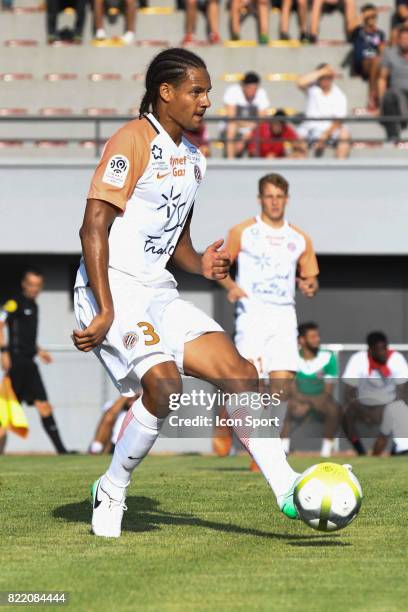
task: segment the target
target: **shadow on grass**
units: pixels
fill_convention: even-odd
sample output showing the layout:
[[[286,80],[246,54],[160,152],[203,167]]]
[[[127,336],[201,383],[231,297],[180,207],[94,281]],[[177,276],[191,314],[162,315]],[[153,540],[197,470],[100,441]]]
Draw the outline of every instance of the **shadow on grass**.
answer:
[[[331,535],[326,537],[328,538],[318,539],[322,536],[315,536],[315,539],[311,540],[310,539],[306,540],[299,538],[297,541],[289,542],[289,546],[302,547],[349,547],[353,545],[349,542],[345,542],[341,540],[335,540],[332,538],[338,538],[338,535]]]
[[[248,467],[229,467],[203,468],[197,467],[199,468],[194,468],[194,471],[203,471],[224,472],[245,472],[249,474],[250,472]]]
[[[227,523],[204,520],[190,514],[180,513],[172,513],[161,510],[159,502],[151,498],[140,496],[129,496],[127,500],[128,510],[124,518],[124,531],[142,533],[156,530],[168,525],[196,527],[210,529],[220,532],[241,535],[246,535],[268,539],[288,540],[294,545],[305,545],[308,541],[310,546],[323,541],[320,534],[299,535],[284,533],[274,533]],[[52,513],[54,517],[70,522],[89,524],[91,516],[91,506],[90,501],[86,500],[78,503],[72,503],[56,507]]]

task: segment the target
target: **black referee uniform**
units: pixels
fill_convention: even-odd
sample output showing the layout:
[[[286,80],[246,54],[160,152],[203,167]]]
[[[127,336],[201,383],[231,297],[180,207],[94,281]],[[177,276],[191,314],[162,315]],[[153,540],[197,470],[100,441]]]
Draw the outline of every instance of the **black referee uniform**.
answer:
[[[0,320],[6,323],[8,328],[8,345],[4,348],[10,353],[11,367],[8,373],[10,377],[13,389],[20,403],[24,402],[29,405],[33,405],[37,401],[44,402],[48,401],[47,394],[37,365],[34,360],[37,350],[38,307],[36,302],[20,293],[4,304],[0,313]],[[63,454],[67,452],[61,440],[54,418],[52,415],[42,418],[42,424],[58,453]]]

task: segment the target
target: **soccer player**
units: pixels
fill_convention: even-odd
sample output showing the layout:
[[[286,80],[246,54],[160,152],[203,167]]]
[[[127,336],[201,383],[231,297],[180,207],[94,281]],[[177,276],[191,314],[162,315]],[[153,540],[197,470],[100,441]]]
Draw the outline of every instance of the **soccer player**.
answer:
[[[135,399],[139,396],[135,394],[134,398],[128,398],[120,395],[115,401],[109,401],[104,404],[102,408],[102,416],[97,426],[94,438],[90,445],[89,450],[89,454],[107,454],[111,453],[113,448],[116,443],[123,421],[125,415]]]
[[[383,417],[379,433],[373,447],[373,455],[377,456],[383,453],[387,445],[389,438],[392,438],[391,456],[404,456],[408,455],[408,406],[403,400],[397,400],[385,406]]]
[[[48,398],[39,370],[34,358],[38,356],[42,363],[47,364],[52,362],[51,354],[37,346],[38,308],[36,300],[43,288],[44,280],[41,272],[35,269],[28,269],[24,274],[21,281],[21,292],[5,302],[0,312],[0,341],[1,363],[3,371],[9,375],[15,393],[20,403],[25,402],[29,405],[34,405],[39,413],[43,427],[59,455],[68,453],[61,439],[53,414],[53,410]],[[8,343],[6,343],[5,330],[6,325],[8,329]]]
[[[354,353],[349,359],[342,377],[345,383],[345,402],[343,426],[347,437],[359,455],[365,455],[366,451],[358,433],[357,422],[362,422],[369,426],[379,425],[382,421],[385,408],[396,400],[405,400],[407,392],[408,372],[408,364],[404,356],[399,352],[389,349],[387,336],[381,331],[373,331],[367,335],[367,350]]]
[[[320,455],[325,458],[330,457],[334,446],[334,437],[338,428],[340,417],[340,410],[333,397],[333,384],[338,375],[338,366],[334,352],[320,348],[320,333],[318,325],[312,321],[299,325],[298,332],[298,340],[300,347],[298,361],[298,370],[292,391],[284,424],[281,435],[285,451],[289,454],[290,444],[290,426],[293,421],[302,421],[309,413],[314,412],[320,415],[324,421],[324,435]]]
[[[140,117],[126,124],[108,141],[92,181],[81,231],[83,258],[77,276],[75,292],[75,308],[79,329],[74,330],[73,340],[79,350],[94,352],[111,374],[122,394],[130,396],[135,394],[141,382],[142,396],[135,401],[124,422],[110,466],[105,474],[94,483],[92,529],[95,535],[119,538],[127,488],[133,471],[151,449],[169,412],[170,394],[182,392],[180,372],[217,384],[223,379],[223,391],[245,394],[257,389],[257,374],[254,366],[240,355],[227,335],[217,323],[190,303],[180,298],[174,277],[165,267],[169,259],[186,271],[216,280],[226,278],[230,263],[228,252],[221,249],[223,241],[218,239],[200,255],[193,248],[190,235],[190,223],[198,189],[205,172],[205,159],[197,148],[183,137],[183,131],[199,129],[209,105],[210,77],[202,59],[185,49],[169,49],[157,54],[146,71],[146,90],[140,106]],[[236,418],[238,436],[256,460],[275,495],[280,509],[290,518],[298,518],[293,502],[293,489],[297,476],[287,462],[280,439],[249,438],[246,428],[240,428]],[[231,401],[226,407],[232,417],[241,407]]]
[[[258,196],[261,208],[260,214],[233,227],[229,233],[226,246],[228,252],[237,263],[237,273],[235,281],[229,276],[219,283],[228,291],[229,302],[236,303],[236,330],[235,343],[241,355],[254,363],[260,376],[269,377],[271,393],[280,393],[283,388],[281,409],[283,413],[290,386],[298,367],[297,324],[295,308],[295,284],[307,298],[314,296],[318,288],[317,278],[319,270],[311,239],[299,229],[288,223],[285,216],[289,195],[289,184],[283,176],[272,172],[259,180]],[[257,470],[253,462],[252,469]]]

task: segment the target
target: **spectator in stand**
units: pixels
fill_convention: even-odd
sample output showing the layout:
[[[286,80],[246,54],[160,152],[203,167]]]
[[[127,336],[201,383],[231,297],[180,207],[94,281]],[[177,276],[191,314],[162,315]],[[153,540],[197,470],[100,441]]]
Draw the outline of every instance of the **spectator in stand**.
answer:
[[[398,38],[399,27],[404,24],[408,24],[408,0],[396,0],[396,10],[392,17],[391,24],[392,31],[391,32],[391,45],[393,46],[397,44]]]
[[[197,131],[186,131],[185,134],[186,138],[199,148],[202,154],[207,158],[211,156],[209,134],[207,125],[203,121],[200,127]]]
[[[355,28],[351,35],[351,39],[353,46],[353,71],[369,82],[369,91],[368,108],[375,111],[378,106],[377,85],[380,67],[381,56],[385,47],[385,33],[377,27],[378,12],[374,4],[366,4],[361,7],[361,19],[362,23]]]
[[[296,0],[295,4],[297,12],[300,32],[299,37],[300,42],[305,43],[310,42],[310,37],[307,31],[308,5],[307,0]],[[289,29],[289,20],[294,0],[282,0],[281,6],[280,23],[280,40],[290,40]]]
[[[373,449],[373,455],[381,455],[384,451],[387,445],[389,438],[392,438],[391,455],[397,456],[408,455],[408,406],[404,401],[400,400],[388,404],[385,408],[379,434],[375,442]]]
[[[346,385],[345,394],[344,429],[347,436],[357,452],[361,455],[367,454],[360,439],[356,425],[358,421],[370,425],[379,425],[383,419],[384,408],[397,400],[405,400],[408,375],[408,364],[404,357],[401,353],[389,349],[387,338],[383,332],[371,332],[367,337],[368,350],[358,352],[350,357],[342,377]]]
[[[125,29],[125,33],[122,35],[121,40],[125,45],[129,45],[133,43],[135,39],[136,6],[135,0],[125,0],[124,5]],[[107,37],[104,27],[104,20],[105,6],[109,7],[112,2],[105,3],[105,0],[94,0],[95,39],[100,41],[105,40]],[[115,7],[120,4],[115,2]]]
[[[387,48],[384,52],[378,82],[378,96],[381,103],[381,113],[385,116],[400,116],[405,119],[400,122],[388,122],[384,124],[388,139],[399,139],[401,130],[406,127],[408,118],[408,24],[400,26],[398,34],[397,46],[391,48]]]
[[[311,20],[309,41],[313,44],[317,42],[318,38],[322,10],[330,11],[331,12],[337,10],[344,12],[346,36],[348,39],[355,25],[356,19],[356,11],[355,0],[313,0],[311,12]]]
[[[87,0],[47,0],[46,5],[46,12],[47,40],[48,44],[52,44],[57,41],[62,40],[78,44],[82,44],[83,31],[86,14]],[[65,29],[62,31],[57,31],[57,26],[58,14],[68,8],[73,8],[76,14],[74,28],[73,30]]]
[[[250,120],[259,117],[266,116],[270,104],[266,92],[260,85],[261,80],[258,74],[254,72],[247,72],[241,82],[229,86],[224,95],[224,104],[227,117],[236,117],[238,121],[231,121],[227,123],[225,132],[227,141],[226,149],[228,158],[241,157],[245,152],[253,130],[256,126],[256,122]]]
[[[241,31],[241,16],[249,13],[255,13],[258,21],[258,42],[262,45],[267,45],[269,42],[269,4],[268,0],[231,0],[230,9],[230,17],[231,39],[238,42],[241,38],[240,29]]]
[[[185,23],[185,35],[181,44],[184,45],[194,44],[195,40],[194,34],[196,29],[197,15],[198,10],[202,6],[206,13],[208,25],[208,40],[210,44],[217,44],[221,43],[221,38],[219,34],[219,5],[218,0],[186,0],[185,9],[186,14]]]
[[[298,340],[300,345],[298,368],[281,435],[286,454],[290,449],[290,429],[293,422],[302,421],[311,413],[317,414],[324,420],[324,433],[320,455],[326,458],[331,456],[333,450],[335,437],[340,421],[340,411],[339,407],[333,398],[333,388],[335,380],[338,376],[338,366],[334,353],[320,348],[320,334],[318,324],[310,322],[299,325],[298,331]]]
[[[341,160],[348,157],[350,150],[350,133],[340,120],[347,115],[347,100],[345,94],[333,82],[336,74],[333,68],[328,64],[320,64],[314,71],[298,78],[298,86],[306,95],[306,107],[305,112],[306,118],[322,118],[318,121],[305,120],[299,127],[298,132],[299,136],[314,146],[315,157],[320,157],[328,144],[336,147],[336,157]]]
[[[260,123],[253,131],[247,149],[250,157],[273,158],[281,158],[285,157],[296,158],[302,158],[306,156],[306,148],[299,138],[295,130],[287,121],[287,116],[284,110],[280,109],[275,112],[272,118]]]

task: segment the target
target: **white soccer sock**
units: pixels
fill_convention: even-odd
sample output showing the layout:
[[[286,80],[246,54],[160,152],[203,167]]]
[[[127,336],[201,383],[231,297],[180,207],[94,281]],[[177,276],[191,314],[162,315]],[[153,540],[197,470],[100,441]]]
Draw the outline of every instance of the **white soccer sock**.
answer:
[[[320,456],[323,458],[328,458],[331,456],[334,446],[334,440],[332,439],[328,439],[324,438],[322,441]]]
[[[238,402],[231,401],[226,402],[226,408],[229,416],[234,419],[234,430],[237,436],[256,462],[265,478],[271,487],[277,499],[281,496],[288,492],[294,481],[298,475],[291,467],[287,461],[285,452],[281,440],[278,436],[275,438],[259,438],[253,437],[255,433],[251,427],[245,424],[245,417],[250,416],[254,417],[255,413],[247,408],[244,404],[241,408],[239,398],[243,396],[247,397],[248,393],[238,394]],[[262,416],[262,412],[258,411],[256,416]]]
[[[142,398],[138,398],[129,410],[126,416],[121,429],[110,466],[106,473],[102,479],[101,486],[109,495],[115,499],[121,499],[130,481],[131,474],[135,468],[148,453],[156,440],[159,434],[162,425],[165,419],[159,419],[150,413],[144,406],[142,402]]]
[[[290,438],[281,438],[282,446],[286,455],[289,454],[290,448]]]

